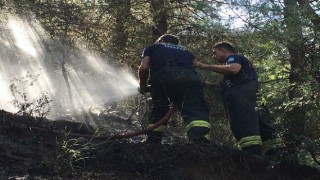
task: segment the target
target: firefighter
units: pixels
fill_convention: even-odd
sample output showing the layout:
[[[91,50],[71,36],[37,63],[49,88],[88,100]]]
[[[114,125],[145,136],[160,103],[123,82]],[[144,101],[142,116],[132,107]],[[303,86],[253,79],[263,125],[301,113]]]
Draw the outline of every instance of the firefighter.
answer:
[[[150,93],[152,100],[152,111],[149,120],[149,126],[153,125],[167,113],[171,104],[175,105],[180,113],[182,115],[188,137],[190,141],[199,141],[204,142],[208,140],[204,137],[210,131],[209,116],[209,106],[204,98],[203,85],[201,81],[194,70],[193,63],[197,62],[193,53],[183,47],[178,45],[179,41],[176,36],[169,34],[164,34],[155,43],[145,48],[141,56],[142,60],[138,70],[139,83],[140,83],[138,90],[141,94],[145,94],[150,84]],[[147,138],[146,142],[151,143],[161,143],[167,124],[164,124],[159,127],[147,133],[148,138]]]
[[[276,137],[275,129],[271,125],[265,109],[259,112],[257,111],[258,77],[257,73],[251,62],[245,57],[235,53],[234,47],[229,42],[219,42],[213,46],[213,58],[218,62],[223,64],[219,65],[212,65],[196,62],[194,67],[213,71],[224,75],[221,85],[224,103],[227,114],[230,120],[230,124],[231,130],[241,149],[244,151],[257,155],[266,155],[272,152],[279,147],[282,146],[280,139]]]

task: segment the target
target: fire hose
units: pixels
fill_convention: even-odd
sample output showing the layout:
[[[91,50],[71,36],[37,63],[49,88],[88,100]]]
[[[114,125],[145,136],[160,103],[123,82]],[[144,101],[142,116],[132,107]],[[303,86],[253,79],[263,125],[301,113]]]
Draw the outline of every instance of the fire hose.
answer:
[[[167,122],[174,113],[176,111],[176,107],[173,105],[172,105],[166,114],[157,122],[151,126],[148,127],[135,132],[128,133],[116,135],[96,136],[91,135],[87,134],[69,133],[68,135],[72,137],[81,137],[94,139],[101,140],[106,140],[119,139],[128,138],[136,136],[147,133],[148,132],[153,130],[154,129]]]

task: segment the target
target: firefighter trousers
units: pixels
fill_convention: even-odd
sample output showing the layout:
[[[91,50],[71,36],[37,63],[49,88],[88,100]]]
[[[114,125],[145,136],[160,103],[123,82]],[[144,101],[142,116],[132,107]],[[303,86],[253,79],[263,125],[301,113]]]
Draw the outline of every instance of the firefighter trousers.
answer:
[[[238,142],[241,149],[246,150],[250,152],[258,155],[262,154],[261,148],[264,147],[264,151],[267,151],[275,146],[274,142],[275,143],[280,143],[276,136],[276,132],[266,114],[260,113],[257,109],[257,98],[258,86],[257,82],[252,80],[246,83],[243,83],[224,90],[223,95],[224,102],[226,111],[230,121],[231,130],[235,138]],[[267,148],[265,144],[267,144]]]
[[[184,122],[189,140],[196,141],[203,138],[208,133],[210,129],[209,118],[209,106],[204,97],[203,86],[202,84],[193,71],[187,70],[186,72],[178,73],[182,71],[176,71],[174,75],[170,77],[161,76],[154,77],[150,84],[151,84],[151,88],[152,106],[153,104],[151,115],[149,119],[150,125],[154,124],[164,116],[169,109],[169,105],[173,103],[181,114]],[[148,138],[155,136],[159,138],[162,137],[163,133],[166,128],[166,124],[154,130],[148,134]]]

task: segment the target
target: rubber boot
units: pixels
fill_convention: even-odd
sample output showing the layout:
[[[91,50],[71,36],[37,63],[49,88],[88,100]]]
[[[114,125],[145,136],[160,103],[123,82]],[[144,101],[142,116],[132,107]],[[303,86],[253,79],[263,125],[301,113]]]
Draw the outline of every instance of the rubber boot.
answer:
[[[208,143],[210,143],[210,141],[205,137],[206,133],[207,135],[210,129],[206,127],[194,127],[190,129],[187,133],[189,140],[193,142]]]
[[[260,156],[262,155],[261,150],[261,145],[253,145],[251,146],[250,146],[242,148],[242,150],[251,154]]]

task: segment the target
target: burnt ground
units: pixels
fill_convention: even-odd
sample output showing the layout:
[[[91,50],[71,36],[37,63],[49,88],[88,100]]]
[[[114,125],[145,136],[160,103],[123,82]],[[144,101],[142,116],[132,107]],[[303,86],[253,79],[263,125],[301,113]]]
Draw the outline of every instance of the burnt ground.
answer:
[[[0,111],[0,179],[105,179],[170,179],[181,180],[234,179],[320,179],[320,172],[313,168],[299,164],[289,158],[278,162],[271,162],[256,156],[252,156],[231,148],[219,146],[214,144],[203,144],[179,143],[158,145],[142,143],[131,143],[125,139],[115,140],[87,138],[75,138],[68,133],[87,134],[92,134],[94,130],[80,123],[65,121],[53,121],[25,116],[18,116],[4,111]]]

